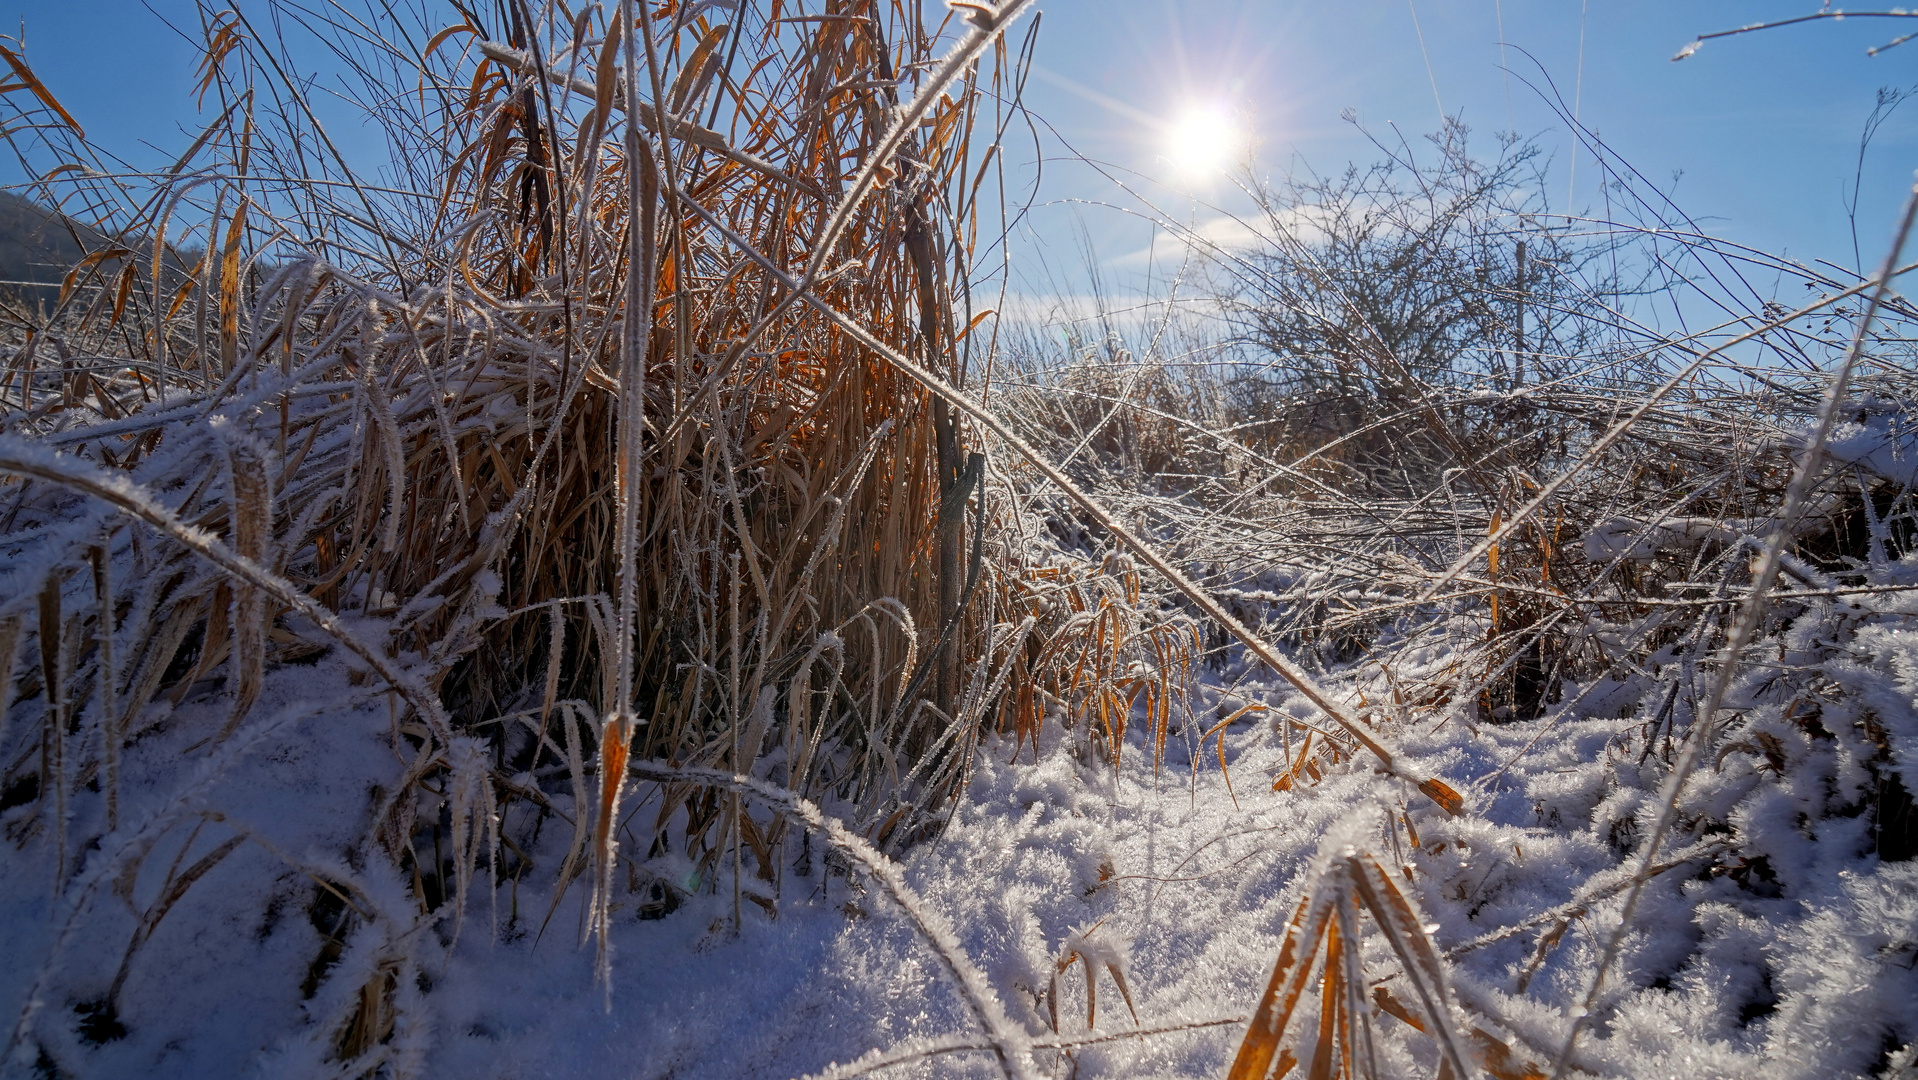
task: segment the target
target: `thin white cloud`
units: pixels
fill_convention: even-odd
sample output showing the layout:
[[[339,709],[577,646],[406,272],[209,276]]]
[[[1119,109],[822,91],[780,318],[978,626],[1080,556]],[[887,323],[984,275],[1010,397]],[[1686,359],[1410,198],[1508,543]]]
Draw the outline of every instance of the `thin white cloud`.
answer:
[[[1186,262],[1276,248],[1282,236],[1309,246],[1321,241],[1326,233],[1323,227],[1324,208],[1303,206],[1279,211],[1271,216],[1245,217],[1218,215],[1187,227],[1163,229],[1155,244],[1108,259],[1108,265],[1116,269],[1168,268]]]
[[[1153,244],[1112,258],[1108,264],[1115,268],[1130,269],[1171,266],[1217,254],[1253,250],[1270,245],[1270,240],[1250,223],[1240,218],[1221,215],[1187,227],[1162,229]]]

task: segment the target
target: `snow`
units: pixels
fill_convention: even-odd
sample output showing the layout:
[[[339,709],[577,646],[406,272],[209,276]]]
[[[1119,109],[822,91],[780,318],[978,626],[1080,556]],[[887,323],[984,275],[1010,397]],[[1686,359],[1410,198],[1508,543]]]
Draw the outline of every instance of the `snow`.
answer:
[[[1405,760],[1461,789],[1469,813],[1449,818],[1405,781],[1352,759],[1277,792],[1270,781],[1289,770],[1282,717],[1311,718],[1307,703],[1239,658],[1204,672],[1159,764],[1136,729],[1116,766],[1078,729],[1049,722],[1036,748],[988,739],[945,835],[910,852],[894,888],[835,859],[796,863],[771,916],[750,902],[735,933],[730,879],[689,882],[691,898],[664,919],[636,919],[630,892],[615,898],[611,1010],[595,981],[583,879],[548,913],[550,881],[498,884],[476,871],[470,899],[419,918],[410,883],[359,845],[385,795],[406,773],[387,699],[376,686],[355,688],[341,649],[313,664],[271,672],[258,709],[230,742],[204,747],[229,710],[216,683],[172,709],[161,700],[124,756],[123,828],[106,835],[101,799],[83,789],[68,828],[84,857],[56,900],[45,830],[31,829],[32,804],[6,811],[0,858],[0,1013],[20,1034],[6,1075],[157,1077],[340,1075],[334,1040],[368,984],[393,980],[391,1030],[374,1051],[390,1075],[473,1078],[859,1075],[889,1061],[884,1076],[1000,1076],[989,1025],[1001,1009],[1035,1076],[1214,1077],[1223,1075],[1271,969],[1288,920],[1332,848],[1368,851],[1394,874],[1404,865],[1464,1016],[1526,1060],[1550,1066],[1617,918],[1641,823],[1654,808],[1673,744],[1651,715],[1684,662],[1564,689],[1561,705],[1536,721],[1484,726],[1411,713],[1395,732]],[[1899,593],[1873,593],[1848,604],[1811,600],[1792,607],[1728,697],[1739,716],[1695,778],[1573,1065],[1598,1076],[1864,1077],[1918,1035],[1918,861],[1881,861],[1860,805],[1881,766],[1918,788],[1918,643]],[[86,1012],[106,996],[142,914],[156,909],[166,879],[236,837],[245,838],[182,894],[131,959],[114,1031]],[[1395,1019],[1374,1019],[1386,1075],[1431,1076],[1432,1043]],[[356,912],[337,959],[323,967],[315,880],[347,894]],[[1373,665],[1329,673],[1332,693],[1376,701],[1389,692]],[[1229,790],[1214,743],[1195,739],[1244,698],[1272,704],[1226,730]],[[1374,929],[1362,951],[1368,979],[1387,978],[1400,963]],[[538,835],[534,861],[556,866],[572,830],[555,820]],[[38,717],[15,714],[0,751],[20,756]],[[473,801],[482,762],[454,772],[452,801]],[[688,874],[691,865],[668,851],[647,863],[649,873]],[[653,784],[633,782],[633,813],[655,813]],[[1689,697],[1678,695],[1669,730],[1684,738]],[[1087,974],[1097,983],[1096,1028],[1087,1028]],[[1629,701],[1654,701],[1635,722],[1618,718]],[[1887,580],[1918,573],[1910,560],[1885,567]],[[1403,655],[1442,666],[1444,649]]]
[[[1827,444],[1827,452],[1832,459],[1852,465],[1904,487],[1918,485],[1918,433],[1913,432],[1909,415],[1888,401],[1867,400],[1852,421],[1835,426]]]

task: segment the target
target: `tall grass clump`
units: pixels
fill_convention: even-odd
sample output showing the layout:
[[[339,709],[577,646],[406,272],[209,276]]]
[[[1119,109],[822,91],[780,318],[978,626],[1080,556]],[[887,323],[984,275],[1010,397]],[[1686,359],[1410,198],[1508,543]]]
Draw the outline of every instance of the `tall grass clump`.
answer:
[[[722,25],[720,7],[621,4],[422,7],[200,9],[198,99],[209,121],[168,169],[138,172],[97,147],[13,46],[13,139],[34,186],[84,250],[49,310],[15,312],[0,450],[8,497],[0,650],[9,660],[9,838],[42,851],[63,926],[11,1035],[12,1053],[31,1053],[46,984],[111,881],[130,891],[159,840],[233,829],[317,883],[310,914],[324,941],[304,992],[338,1001],[317,1054],[372,1069],[414,1053],[419,926],[458,940],[473,897],[510,897],[505,934],[542,934],[570,892],[608,987],[613,918],[665,916],[695,895],[729,889],[734,927],[747,901],[774,913],[790,876],[852,871],[937,832],[987,730],[1032,742],[1052,715],[1082,726],[1087,748],[1117,762],[1136,710],[1161,749],[1192,673],[1194,620],[1153,610],[1125,560],[1040,559],[999,526],[1022,519],[988,445],[1019,459],[1318,704],[1388,770],[1393,751],[964,389],[995,334],[972,261],[996,245],[998,141],[1012,119],[1022,56],[1003,34],[1026,4],[952,6],[935,25],[917,5],[783,6]],[[269,682],[315,690],[286,666],[342,665],[352,706],[385,699],[399,774],[335,813],[363,822],[343,864],[304,863],[233,819],[194,807],[195,794],[308,708],[256,716]],[[155,809],[121,815],[126,748],[158,734],[198,761],[197,779]],[[987,986],[906,892],[895,890],[966,996],[1010,1075],[1027,1068]],[[175,861],[125,955],[234,847],[181,870]],[[115,1032],[124,973],[87,1013],[96,1032]],[[343,93],[318,100],[296,61],[319,55]],[[348,991],[320,991],[344,956],[359,956]],[[1456,812],[1452,789],[1421,777],[1428,792]],[[342,119],[373,138],[341,141]]]
[[[927,382],[963,387],[993,333],[973,262],[996,243],[998,140],[1010,120],[1021,56],[1003,32],[1024,8],[850,3],[743,8],[625,3],[199,8],[201,129],[169,168],[139,173],[90,142],[13,42],[10,133],[38,197],[61,214],[86,252],[47,311],[17,310],[0,387],[7,565],[0,582],[0,650],[10,667],[4,747],[12,842],[43,849],[54,891],[83,919],[101,840],[136,870],[157,829],[194,828],[191,813],[130,822],[119,812],[121,755],[183,702],[217,689],[230,703],[186,752],[220,762],[258,735],[261,691],[273,670],[338,654],[367,694],[388,697],[403,776],[373,792],[356,861],[397,867],[420,919],[463,918],[469,897],[512,886],[515,932],[539,931],[570,888],[587,889],[601,952],[615,910],[658,916],[727,880],[736,921],[742,898],[766,906],[840,834],[714,777],[743,776],[843,818],[879,851],[897,851],[937,829],[983,730],[1039,722],[1034,680],[1057,622],[1007,543],[986,541],[1003,509],[987,485],[982,438]],[[335,1050],[349,1059],[389,1042],[405,980],[387,971],[346,1012]],[[313,876],[363,924],[383,920],[340,872]],[[316,55],[341,93],[321,97],[295,73]],[[554,858],[530,855],[554,827],[572,834]]]

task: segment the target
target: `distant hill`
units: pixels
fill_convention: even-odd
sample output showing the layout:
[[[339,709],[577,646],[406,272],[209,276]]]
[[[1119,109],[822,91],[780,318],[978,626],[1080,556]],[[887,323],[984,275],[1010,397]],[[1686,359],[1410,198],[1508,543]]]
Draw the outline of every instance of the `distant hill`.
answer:
[[[64,276],[87,254],[115,242],[108,234],[37,202],[12,193],[0,192],[0,294],[23,299],[29,309],[56,304]],[[197,260],[197,252],[182,252],[170,249],[167,262],[172,274],[182,275]],[[128,246],[151,255],[150,239],[140,238]]]
[[[107,236],[38,203],[15,194],[0,192],[0,288],[35,304],[43,302],[49,306],[57,301],[59,286],[66,273],[84,256],[82,241],[90,251],[109,242]]]

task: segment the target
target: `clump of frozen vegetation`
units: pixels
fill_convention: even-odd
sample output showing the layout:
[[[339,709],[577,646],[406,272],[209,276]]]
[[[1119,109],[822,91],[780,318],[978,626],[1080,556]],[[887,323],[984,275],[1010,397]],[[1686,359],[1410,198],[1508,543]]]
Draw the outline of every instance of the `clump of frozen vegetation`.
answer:
[[[720,23],[729,7],[533,4],[444,26],[388,8],[378,38],[322,21],[396,152],[378,184],[295,148],[325,144],[281,51],[238,13],[206,11],[206,90],[225,110],[166,177],[64,169],[93,148],[11,49],[40,195],[90,208],[89,255],[49,309],[14,316],[0,373],[0,957],[1,1073],[50,1076],[1231,1076],[1911,1076],[1918,1067],[1918,394],[1910,307],[1883,272],[1842,279],[1710,240],[1605,155],[1620,221],[1576,229],[1542,203],[1534,148],[1509,140],[1482,161],[1458,124],[1386,165],[1259,188],[1252,246],[1194,252],[1179,285],[1211,296],[1056,345],[977,302],[998,284],[968,253],[999,238],[980,188],[1026,54],[1004,36],[1024,6],[955,5],[943,26],[823,8],[749,30]],[[1753,299],[1755,270],[1808,286],[1797,308]],[[1661,310],[1733,312],[1705,333],[1662,332]]]

